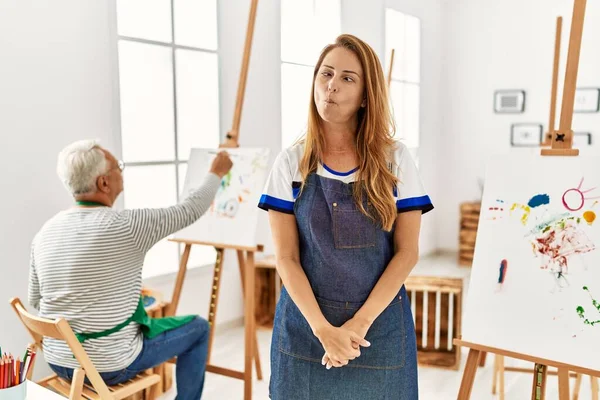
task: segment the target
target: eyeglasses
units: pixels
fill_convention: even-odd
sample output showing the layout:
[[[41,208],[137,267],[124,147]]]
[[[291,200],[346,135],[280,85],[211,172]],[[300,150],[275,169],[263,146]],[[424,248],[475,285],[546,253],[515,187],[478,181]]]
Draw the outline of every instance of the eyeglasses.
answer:
[[[118,159],[117,164],[118,167],[121,172],[123,171],[125,167],[125,163],[121,160],[119,160]]]

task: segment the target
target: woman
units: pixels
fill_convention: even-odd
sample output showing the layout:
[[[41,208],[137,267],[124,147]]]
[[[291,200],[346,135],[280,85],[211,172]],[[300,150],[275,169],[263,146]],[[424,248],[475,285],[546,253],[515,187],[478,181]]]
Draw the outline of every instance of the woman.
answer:
[[[415,165],[406,147],[393,139],[394,130],[383,71],[375,52],[365,43],[352,35],[341,35],[321,53],[315,69],[306,136],[300,142],[278,155],[258,206],[269,211],[278,269],[284,285],[276,312],[272,341],[270,395],[273,400],[301,400],[340,399],[349,400],[418,399],[416,344],[412,315],[403,283],[417,261],[421,214],[434,208],[425,193]]]

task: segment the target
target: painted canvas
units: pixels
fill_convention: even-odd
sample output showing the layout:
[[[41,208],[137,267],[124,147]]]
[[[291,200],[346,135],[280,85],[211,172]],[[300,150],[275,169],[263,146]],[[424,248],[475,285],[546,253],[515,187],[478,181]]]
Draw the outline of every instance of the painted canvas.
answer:
[[[269,164],[269,148],[239,148],[227,150],[233,162],[233,166],[230,172],[221,180],[221,185],[209,210],[197,222],[173,235],[175,238],[214,243],[242,246],[256,246],[257,219],[259,210],[257,204],[267,176]],[[190,191],[201,184],[216,154],[215,149],[192,149],[190,156],[181,199],[185,198]]]
[[[600,158],[524,156],[520,158],[513,155],[509,157],[496,157],[488,163],[472,272],[466,306],[462,340],[600,371],[600,226],[596,219],[600,209]]]

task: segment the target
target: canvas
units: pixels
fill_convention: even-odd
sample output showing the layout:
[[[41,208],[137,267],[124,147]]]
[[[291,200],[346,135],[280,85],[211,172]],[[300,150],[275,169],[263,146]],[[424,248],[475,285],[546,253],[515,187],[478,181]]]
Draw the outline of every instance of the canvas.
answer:
[[[259,210],[257,206],[260,195],[265,183],[269,165],[269,149],[263,148],[238,148],[227,150],[233,162],[233,166],[230,172],[221,180],[221,185],[209,210],[194,224],[174,234],[174,238],[231,245],[252,247],[256,245],[257,218]],[[185,198],[191,189],[201,184],[217,152],[213,149],[192,149],[188,164],[187,172],[181,198]]]
[[[466,306],[462,340],[600,371],[600,255],[600,226],[595,217],[600,210],[600,158],[527,156],[519,157],[511,156],[493,157],[487,168],[471,278]]]

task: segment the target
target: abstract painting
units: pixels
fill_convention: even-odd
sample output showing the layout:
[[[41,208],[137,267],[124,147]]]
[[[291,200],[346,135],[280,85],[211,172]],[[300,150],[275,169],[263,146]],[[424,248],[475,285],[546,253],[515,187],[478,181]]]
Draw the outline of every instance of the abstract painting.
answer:
[[[596,217],[600,210],[600,158],[523,156],[500,156],[491,160],[487,168],[470,285],[466,305],[463,340],[600,371],[600,227]]]
[[[256,236],[258,212],[257,204],[266,179],[269,165],[269,149],[263,148],[239,148],[235,149],[227,149],[233,163],[232,169],[222,179],[216,195],[208,211],[194,224],[174,234],[174,238],[221,244],[252,247],[256,245]],[[192,149],[188,164],[187,172],[181,198],[185,198],[189,192],[200,185],[205,177],[216,154],[216,149]]]

